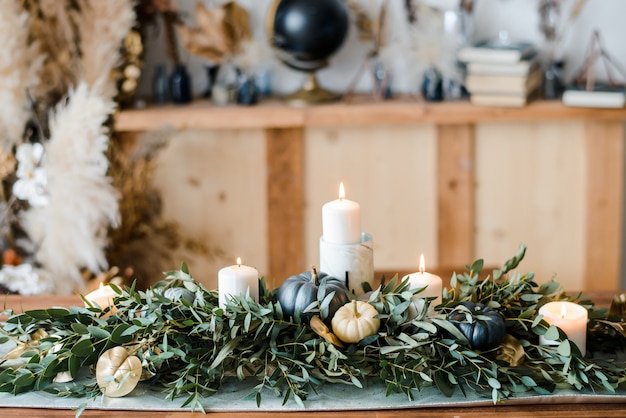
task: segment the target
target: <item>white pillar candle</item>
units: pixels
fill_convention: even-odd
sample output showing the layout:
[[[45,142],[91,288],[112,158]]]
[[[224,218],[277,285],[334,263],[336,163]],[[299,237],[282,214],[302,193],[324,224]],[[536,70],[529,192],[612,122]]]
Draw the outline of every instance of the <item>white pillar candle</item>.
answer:
[[[565,301],[548,302],[540,308],[538,312],[548,324],[556,326],[564,332],[569,340],[577,345],[581,353],[584,355],[586,351],[586,341],[588,312],[584,307],[574,303]],[[541,345],[556,345],[559,343],[553,340],[547,340],[543,335],[538,338]]]
[[[442,286],[443,288],[442,280],[439,276],[426,272],[425,271],[425,263],[423,253],[420,257],[419,271],[408,275],[403,278],[404,281],[407,277],[409,280],[411,289],[421,288],[426,287],[423,291],[414,296],[414,299],[421,299],[435,297],[436,299],[431,302],[431,308],[442,303]]]
[[[371,288],[375,289],[374,278],[373,243],[372,236],[366,233],[362,233],[361,243],[355,244],[331,244],[320,238],[320,270],[335,278],[342,280],[346,279],[346,284],[350,290],[354,292],[356,296],[363,294],[362,282],[368,282]]]
[[[110,306],[113,307],[113,298],[119,295],[108,285],[104,285],[101,283],[99,288],[85,295],[85,299],[92,303],[97,305],[101,308],[105,308]]]
[[[218,284],[219,308],[225,308],[227,301],[233,296],[244,296],[248,294],[255,302],[258,302],[259,284],[259,278],[258,271],[252,267],[241,264],[241,259],[238,257],[236,265],[225,267],[220,270],[218,274]]]
[[[335,244],[353,244],[361,242],[361,231],[360,204],[345,198],[345,193],[343,183],[340,183],[339,194],[339,199],[323,204],[322,211],[322,218],[323,240],[328,243]]]

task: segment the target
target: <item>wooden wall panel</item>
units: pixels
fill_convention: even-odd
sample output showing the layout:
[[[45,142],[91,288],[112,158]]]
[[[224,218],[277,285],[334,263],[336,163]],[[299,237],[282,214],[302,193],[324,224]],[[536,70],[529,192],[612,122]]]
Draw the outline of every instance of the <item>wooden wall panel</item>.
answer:
[[[461,124],[457,125],[437,125],[437,168],[436,175],[438,187],[437,206],[438,244],[439,266],[456,267],[471,264],[474,259],[475,223],[474,133],[474,126],[470,124]]]
[[[164,219],[176,222],[182,235],[203,242],[209,249],[209,254],[199,254],[181,246],[171,257],[174,261],[173,269],[180,267],[180,262],[187,261],[193,276],[211,288],[217,288],[217,273],[220,268],[235,263],[237,257],[241,257],[244,264],[257,268],[261,274],[267,274],[268,268],[266,183],[265,138],[262,130],[229,131],[182,131],[173,135],[168,146],[159,156],[159,164],[155,173],[155,182],[162,192]]]
[[[301,272],[304,266],[304,227],[303,216],[304,197],[303,182],[304,136],[302,128],[289,128],[285,129],[266,129],[267,181],[267,212],[269,259],[268,284],[277,286],[288,277]]]
[[[538,282],[545,282],[554,277],[568,290],[582,289],[584,284],[585,240],[584,236],[585,214],[585,167],[584,140],[581,123],[546,122],[542,123],[508,123],[478,124],[476,132],[476,173],[477,189],[476,200],[477,230],[476,253],[490,265],[499,265],[515,253],[520,243],[526,244],[528,249],[525,259],[518,270],[524,273],[530,271],[535,273]]]
[[[586,244],[585,288],[591,290],[609,290],[619,288],[619,269],[621,264],[623,199],[624,181],[623,165],[624,151],[624,124],[620,122],[586,121],[584,125],[586,164],[586,198],[585,205],[587,213],[585,235]]]

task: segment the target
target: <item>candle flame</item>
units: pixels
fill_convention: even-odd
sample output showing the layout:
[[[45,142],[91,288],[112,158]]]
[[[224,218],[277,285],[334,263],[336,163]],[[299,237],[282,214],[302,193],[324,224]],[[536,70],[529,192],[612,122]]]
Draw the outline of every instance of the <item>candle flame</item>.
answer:
[[[242,262],[240,257],[237,257],[237,265],[240,267],[242,263]]]
[[[419,268],[419,272],[423,274],[425,270],[425,265],[424,256],[422,253],[420,256]]]
[[[104,285],[103,282],[100,282],[99,287],[99,289],[103,289]]]
[[[567,310],[566,305],[564,302],[561,306],[561,318],[564,320],[567,314]]]
[[[345,198],[345,190],[343,182],[340,182],[339,191],[339,200],[344,200]]]

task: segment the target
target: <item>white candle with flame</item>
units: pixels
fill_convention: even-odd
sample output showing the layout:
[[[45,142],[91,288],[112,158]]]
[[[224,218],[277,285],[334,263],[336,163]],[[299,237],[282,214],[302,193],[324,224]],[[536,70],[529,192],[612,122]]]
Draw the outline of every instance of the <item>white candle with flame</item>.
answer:
[[[546,322],[559,328],[566,334],[568,339],[576,344],[583,355],[586,353],[586,341],[588,312],[584,307],[574,303],[565,301],[556,301],[547,303],[540,308],[538,312]],[[543,335],[538,338],[541,345],[557,345],[558,341],[548,340]]]
[[[104,285],[100,282],[100,287],[97,289],[85,295],[85,299],[92,303],[97,305],[103,309],[110,306],[113,307],[113,298],[119,295],[108,285]]]
[[[258,302],[259,286],[259,278],[258,271],[252,267],[241,264],[241,258],[237,258],[237,264],[222,268],[218,274],[218,285],[219,307],[223,309],[231,296],[244,296],[248,294],[254,301]]]
[[[323,204],[322,213],[322,217],[323,241],[334,244],[352,244],[361,242],[361,231],[360,204],[345,198],[345,192],[343,183],[341,181],[339,189],[339,199]]]
[[[426,298],[435,297],[436,299],[431,302],[431,307],[442,303],[442,286],[443,288],[442,280],[439,276],[426,272],[425,271],[425,266],[424,255],[421,253],[419,265],[419,271],[408,275],[403,278],[404,281],[408,277],[411,289],[421,288],[426,287],[423,291],[414,296],[417,298]]]

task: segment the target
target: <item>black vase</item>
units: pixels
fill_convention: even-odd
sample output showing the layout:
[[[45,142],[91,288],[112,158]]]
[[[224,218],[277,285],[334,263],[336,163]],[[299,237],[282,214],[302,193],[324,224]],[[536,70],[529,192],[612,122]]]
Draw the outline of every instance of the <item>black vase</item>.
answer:
[[[431,66],[425,73],[422,83],[422,93],[425,100],[433,102],[440,101],[444,101],[443,77],[439,70]]]
[[[191,80],[186,68],[184,65],[177,65],[174,71],[170,77],[170,84],[171,96],[173,103],[182,104],[191,102]]]
[[[163,64],[159,64],[156,68],[153,76],[152,83],[152,89],[153,101],[157,104],[163,104],[169,101],[169,85],[168,78],[165,66]]]
[[[257,88],[255,77],[251,76],[241,75],[239,79],[239,82],[237,90],[236,100],[238,104],[247,105],[253,105],[257,103],[259,94]]]
[[[220,66],[218,65],[207,65],[205,67],[207,78],[207,88],[202,96],[206,98],[211,98],[212,94],[212,89],[215,84],[217,76]]]
[[[562,80],[562,75],[564,63],[561,61],[553,61],[548,64],[543,73],[543,84],[542,88],[543,92],[543,98],[546,100],[557,100],[561,98],[561,96],[565,89]]]

